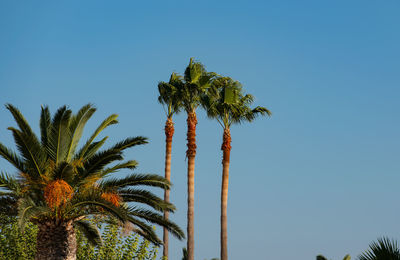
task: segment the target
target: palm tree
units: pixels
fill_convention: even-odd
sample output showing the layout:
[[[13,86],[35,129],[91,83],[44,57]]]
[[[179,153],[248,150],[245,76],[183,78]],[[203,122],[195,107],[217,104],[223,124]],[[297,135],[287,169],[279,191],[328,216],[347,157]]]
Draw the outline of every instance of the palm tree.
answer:
[[[174,114],[179,112],[181,104],[178,95],[178,90],[183,86],[182,77],[176,73],[172,73],[170,79],[168,83],[164,82],[160,82],[158,85],[159,96],[158,99],[159,102],[167,108],[165,110],[167,118],[165,125],[166,144],[165,163],[165,176],[166,180],[171,181],[170,174],[171,176],[171,156],[172,142],[174,131],[174,124],[172,120],[172,117]],[[163,257],[168,259],[169,253],[169,244],[168,229],[164,227],[163,234]],[[165,188],[164,195],[164,201],[169,203],[170,199],[170,190]],[[164,219],[168,220],[169,216],[169,212],[167,209],[164,213]]]
[[[372,242],[369,246],[369,250],[365,252],[359,256],[358,257],[359,260],[400,260],[400,250],[399,246],[395,240],[391,240],[385,237],[384,238],[380,238],[379,237],[378,242]]]
[[[188,195],[187,224],[187,246],[188,260],[194,260],[194,183],[196,147],[196,129],[197,121],[196,110],[200,104],[201,100],[201,96],[205,93],[206,89],[210,87],[211,80],[215,75],[215,73],[210,73],[206,71],[204,67],[200,62],[195,62],[192,57],[189,64],[185,70],[184,75],[184,83],[179,92],[179,98],[182,103],[182,106],[187,114],[187,147],[186,156],[188,160],[188,168],[187,172],[188,178]]]
[[[223,167],[222,176],[221,199],[221,260],[228,260],[227,239],[227,207],[228,193],[229,171],[231,144],[231,139],[230,128],[232,124],[242,123],[244,121],[252,122],[258,115],[266,115],[270,116],[271,112],[267,109],[263,107],[250,108],[250,106],[253,102],[253,96],[248,94],[244,95],[242,92],[242,85],[237,81],[235,81],[228,77],[220,77],[220,76],[213,80],[212,87],[209,89],[208,94],[203,97],[203,105],[207,111],[207,115],[211,118],[216,119],[223,128],[223,137],[221,149],[223,153],[222,163]]]
[[[16,177],[1,171],[0,178],[0,185],[3,189],[0,194],[0,207],[11,207],[9,214],[17,214],[21,228],[28,221],[38,224],[36,259],[76,259],[76,243],[75,228],[79,228],[94,245],[101,242],[98,230],[87,219],[93,216],[101,221],[116,221],[121,224],[130,225],[132,230],[157,245],[162,244],[148,222],[167,227],[172,234],[181,239],[184,235],[177,225],[164,219],[160,212],[166,210],[173,211],[175,207],[140,186],[152,186],[164,189],[169,188],[170,184],[165,178],[157,175],[132,173],[122,178],[106,178],[122,169],[135,169],[138,163],[133,160],[123,161],[123,151],[129,148],[147,143],[147,139],[141,136],[127,138],[106,149],[99,151],[108,137],[95,141],[96,137],[107,127],[117,123],[117,115],[113,114],[104,120],[81,148],[77,149],[85,125],[96,110],[91,104],[84,106],[75,114],[65,106],[59,108],[52,118],[47,107],[42,107],[40,119],[41,140],[39,140],[19,110],[8,103],[5,107],[10,111],[20,129],[9,127],[12,132],[19,154],[14,152],[0,143],[0,155],[14,166],[18,172]],[[155,210],[141,208],[140,203],[149,206]],[[120,161],[114,165],[109,164]],[[138,204],[130,205],[130,202]]]

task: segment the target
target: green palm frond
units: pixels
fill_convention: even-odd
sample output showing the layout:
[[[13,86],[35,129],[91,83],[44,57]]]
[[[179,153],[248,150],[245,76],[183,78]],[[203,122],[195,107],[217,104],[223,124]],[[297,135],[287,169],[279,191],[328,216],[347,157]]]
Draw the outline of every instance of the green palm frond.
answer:
[[[37,140],[36,136],[33,132],[31,128],[24,117],[21,113],[17,108],[10,104],[6,104],[6,108],[10,111],[16,122],[21,132],[26,133],[24,134],[32,136]]]
[[[71,139],[68,148],[66,157],[66,161],[70,161],[74,153],[79,141],[81,137],[85,126],[88,120],[89,120],[96,110],[91,104],[87,104],[80,109],[77,114],[72,116],[71,121],[69,125],[69,131],[71,134]]]
[[[102,189],[117,188],[124,188],[130,186],[136,186],[141,185],[157,187],[165,189],[169,189],[170,185],[171,185],[169,181],[168,181],[164,178],[158,175],[152,174],[131,174],[123,178],[112,178],[105,180],[103,180],[99,185],[104,188]]]
[[[26,169],[24,163],[23,158],[22,158],[10,149],[0,143],[0,156],[2,157],[9,162],[17,169],[21,172],[26,172]]]
[[[84,156],[96,137],[106,128],[111,125],[119,123],[117,121],[118,115],[114,114],[113,114],[108,117],[102,122],[91,136],[77,154],[77,158],[81,158]]]
[[[101,176],[104,177],[106,177],[108,174],[116,172],[122,169],[128,169],[132,170],[136,168],[138,164],[138,162],[134,160],[131,160],[126,162],[118,164],[117,164],[111,167],[105,169],[101,172]]]
[[[154,194],[146,190],[140,189],[119,189],[118,191],[118,195],[121,196],[124,202],[131,202],[142,203],[147,205],[158,211],[162,212],[166,210],[172,212],[176,209],[173,204],[166,202],[165,201]]]
[[[64,180],[68,183],[71,183],[74,177],[74,173],[75,175],[74,169],[71,165],[66,162],[60,162],[62,163],[58,164],[52,173],[52,180],[55,180],[60,179]]]
[[[74,159],[76,160],[80,160],[85,161],[89,158],[90,158],[99,151],[99,149],[103,146],[105,142],[108,138],[108,136],[107,136],[105,137],[99,141],[91,143],[83,153],[82,149],[77,155],[76,154]]]
[[[89,221],[85,220],[79,220],[74,222],[76,227],[83,233],[88,240],[88,242],[92,244],[94,246],[102,245],[102,240],[101,235],[98,229],[94,224]]]
[[[65,160],[68,151],[68,147],[71,139],[71,133],[69,128],[69,124],[72,113],[66,106],[62,106],[64,107],[59,108],[52,119],[51,128],[49,133],[47,150],[49,156],[56,164],[60,162]]]
[[[46,155],[35,137],[31,135],[28,135],[23,132],[12,127],[7,128],[12,131],[14,139],[18,149],[22,155],[25,160],[26,167],[27,172],[24,172],[31,175],[31,177],[36,179],[40,177],[43,173],[46,162]]]
[[[40,124],[41,138],[41,142],[43,147],[47,147],[48,145],[48,139],[49,133],[51,126],[51,117],[50,112],[48,107],[46,105],[45,107],[41,106]]]
[[[185,236],[183,231],[175,224],[166,219],[161,215],[149,210],[137,208],[135,207],[129,207],[128,212],[129,210],[129,215],[134,217],[138,217],[145,220],[162,226],[166,228],[173,235],[180,240],[184,238]]]
[[[21,190],[21,187],[19,182],[13,177],[6,173],[2,172],[0,172],[0,187],[4,188],[14,193],[15,194],[19,194]]]
[[[146,137],[139,136],[137,137],[131,137],[119,142],[110,148],[110,150],[114,150],[121,151],[125,150],[125,149],[133,147],[137,145],[147,144],[148,142]]]
[[[94,214],[95,215],[100,213],[99,208],[102,210],[101,215],[108,215],[114,217],[124,224],[127,220],[127,215],[126,210],[122,207],[118,207],[107,201],[103,199],[99,198],[95,198],[92,200],[85,200],[81,199],[79,200],[75,200],[70,204],[72,204],[64,214],[71,217],[76,218],[80,216],[85,216]]]
[[[52,214],[51,210],[47,207],[43,205],[38,205],[32,198],[28,197],[23,197],[25,198],[20,198],[18,201],[18,223],[22,231],[27,221],[29,221],[33,218],[37,218],[46,216],[50,216]]]
[[[378,238],[377,242],[373,242],[369,245],[369,249],[358,257],[359,260],[400,260],[400,250],[399,246],[395,240],[390,240],[388,237]]]
[[[162,243],[157,236],[152,227],[147,224],[144,222],[134,217],[130,216],[129,218],[128,216],[128,221],[135,226],[137,227],[131,230],[139,234],[154,244],[158,246],[162,245]]]
[[[111,149],[108,150],[99,152],[94,155],[90,158],[84,163],[84,167],[87,174],[88,175],[92,173],[99,173],[104,167],[113,162],[118,161],[123,159],[122,154],[122,153],[117,150]]]

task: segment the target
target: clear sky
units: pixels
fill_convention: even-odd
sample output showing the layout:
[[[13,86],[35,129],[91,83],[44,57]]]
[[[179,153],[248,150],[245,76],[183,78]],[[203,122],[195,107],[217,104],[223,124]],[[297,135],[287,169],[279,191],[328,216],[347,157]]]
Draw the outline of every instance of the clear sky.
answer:
[[[139,172],[163,173],[165,137],[163,131],[165,116],[162,108],[157,102],[157,82],[167,81],[173,70],[182,74],[191,56],[202,62],[207,69],[240,80],[248,92],[256,97],[255,104],[268,107],[274,114],[270,119],[263,118],[251,123],[232,127],[232,147],[228,210],[229,254],[232,260],[254,259],[309,260],[321,253],[332,259],[342,259],[347,252],[354,258],[369,246],[370,242],[381,236],[400,239],[400,162],[399,157],[400,137],[399,103],[400,99],[400,2],[396,0],[372,1],[365,0],[307,1],[102,1],[6,1],[0,1],[0,104],[11,103],[18,106],[37,131],[41,104],[48,104],[53,112],[61,105],[67,104],[75,111],[88,102],[94,103],[99,109],[86,129],[88,134],[110,113],[120,114],[120,124],[107,130],[111,143],[129,136],[143,135],[149,137],[151,144],[130,151],[125,155],[140,162]],[[199,111],[195,187],[195,256],[200,260],[219,256],[219,203],[221,176],[221,126],[206,118],[203,111]],[[178,209],[173,219],[186,230],[186,207],[185,114],[175,116],[176,128],[173,146],[172,178],[174,185],[171,196]],[[11,133],[5,129],[15,123],[3,105],[0,109],[0,142],[12,146]],[[171,260],[180,259],[185,242],[171,240]],[[10,169],[5,160],[0,160],[0,169]]]

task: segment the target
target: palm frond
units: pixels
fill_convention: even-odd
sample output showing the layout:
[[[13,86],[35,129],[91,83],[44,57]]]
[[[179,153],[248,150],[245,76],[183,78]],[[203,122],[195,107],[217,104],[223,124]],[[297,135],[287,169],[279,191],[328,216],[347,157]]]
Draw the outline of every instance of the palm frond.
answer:
[[[129,215],[131,216],[140,218],[150,222],[153,223],[160,225],[166,228],[173,235],[180,240],[184,238],[185,236],[183,231],[174,223],[167,220],[161,215],[156,213],[149,210],[141,209],[134,207],[129,207]]]
[[[395,240],[390,240],[388,237],[378,238],[377,242],[372,242],[369,246],[369,250],[368,250],[359,256],[358,257],[359,260],[400,260],[400,251],[399,246]]]
[[[99,125],[95,131],[87,141],[83,147],[81,149],[78,154],[78,157],[81,158],[85,155],[90,146],[93,142],[96,137],[106,128],[111,125],[119,123],[117,121],[118,115],[114,114],[113,114],[108,117]]]
[[[116,218],[123,223],[127,220],[127,216],[126,211],[123,207],[118,207],[109,202],[105,200],[100,198],[96,198],[95,200],[84,200],[77,202],[75,201],[70,203],[72,204],[66,212],[65,215],[74,217],[83,216],[94,214],[98,214],[99,212],[98,208],[101,208],[103,211],[102,215],[110,215]]]
[[[33,218],[38,218],[42,217],[46,215],[50,215],[51,213],[50,209],[48,207],[40,205],[36,205],[36,203],[29,197],[25,197],[18,200],[18,223],[22,231],[24,227],[26,222],[31,220]]]
[[[112,178],[105,180],[101,181],[99,185],[105,189],[112,188],[122,188],[130,186],[134,186],[143,185],[148,186],[159,187],[165,189],[169,189],[170,185],[171,185],[170,182],[163,177],[158,175],[152,174],[135,174],[135,173],[127,176],[123,178]]]
[[[8,189],[10,191],[11,191],[16,194],[19,194],[21,189],[20,183],[13,177],[12,177],[8,174],[4,172],[0,172],[0,187]]]
[[[117,164],[111,167],[105,169],[101,172],[101,176],[104,177],[111,173],[117,172],[119,170],[124,169],[128,169],[132,170],[136,168],[138,164],[138,162],[134,160],[131,160],[126,162],[118,164]]]
[[[31,177],[36,178],[40,177],[42,175],[44,167],[46,163],[46,155],[43,150],[40,144],[35,137],[26,134],[12,127],[7,128],[11,130],[18,149],[24,158],[25,159],[25,163],[30,169],[24,173],[32,175]]]
[[[81,137],[85,126],[88,120],[89,120],[96,110],[91,104],[87,104],[80,109],[76,115],[72,116],[70,125],[69,126],[71,135],[72,135],[68,149],[66,157],[66,161],[70,161],[71,158],[74,153],[79,141]]]
[[[60,179],[64,180],[69,183],[73,180],[74,176],[74,170],[72,166],[67,162],[64,161],[56,166],[56,167],[52,173],[52,180]]]
[[[110,150],[113,150],[122,151],[128,148],[130,148],[137,145],[147,144],[148,142],[146,137],[139,136],[137,137],[131,137],[119,142],[110,148]]]
[[[142,221],[137,219],[137,218],[130,216],[127,220],[138,228],[133,228],[132,231],[140,235],[149,241],[158,246],[162,245],[162,243],[154,231],[151,226],[148,225]]]
[[[102,245],[102,240],[101,235],[97,227],[92,223],[86,220],[79,220],[74,222],[75,226],[83,233],[88,240],[88,242],[92,244],[94,246]]]
[[[41,106],[40,124],[41,138],[41,142],[43,147],[47,147],[48,145],[48,139],[49,133],[51,126],[51,117],[50,112],[48,107],[46,105],[45,107]]]
[[[0,143],[0,156],[2,157],[9,162],[17,169],[22,172],[26,172],[26,170],[23,159],[10,149]]]
[[[92,173],[98,173],[107,165],[115,161],[123,159],[122,154],[118,150],[110,149],[105,151],[99,152],[94,155],[86,161],[84,163],[84,167],[87,174],[88,175]]]
[[[47,149],[49,156],[56,164],[60,162],[65,160],[67,154],[68,148],[71,138],[71,133],[69,128],[69,124],[72,112],[72,111],[68,109],[64,106],[59,108],[52,119],[51,128],[49,135],[48,144],[48,149]]]
[[[82,160],[84,161],[91,157],[98,152],[99,149],[103,146],[105,142],[108,138],[108,136],[105,137],[99,141],[91,143],[84,153],[83,154],[83,150],[81,150],[76,154],[74,159],[77,160],[81,159]]]
[[[32,137],[37,139],[36,135],[33,132],[31,128],[26,120],[19,110],[17,108],[10,104],[6,104],[6,108],[10,111],[15,120],[17,124],[20,129],[20,131],[28,135],[31,135],[34,136]]]
[[[119,189],[118,191],[118,195],[121,196],[124,202],[131,202],[142,203],[147,205],[160,212],[167,211],[173,212],[176,209],[174,205],[165,201],[154,194],[146,190],[140,189]]]

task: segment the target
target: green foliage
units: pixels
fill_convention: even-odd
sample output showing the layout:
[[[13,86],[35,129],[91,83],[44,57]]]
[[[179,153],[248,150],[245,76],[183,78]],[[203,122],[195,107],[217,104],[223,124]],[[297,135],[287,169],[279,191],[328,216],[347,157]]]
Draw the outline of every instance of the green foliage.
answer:
[[[98,246],[94,246],[90,244],[87,237],[83,235],[81,231],[77,228],[77,260],[115,260],[124,259],[147,260],[155,260],[157,256],[158,247],[151,245],[149,241],[142,239],[136,233],[131,233],[125,236],[121,233],[120,228],[116,225],[112,224],[108,224],[103,227],[103,231],[101,235],[102,240],[102,244]],[[23,234],[19,229],[17,221],[15,218],[0,216],[0,259],[4,259],[27,260],[34,259],[36,251],[36,236],[38,229],[36,225],[29,223],[25,226]]]
[[[157,256],[158,247],[150,246],[150,241],[142,239],[135,233],[131,233],[125,236],[121,233],[120,229],[117,225],[109,224],[105,226],[102,235],[103,245],[95,247],[90,244],[85,236],[78,235],[77,239],[78,243],[77,259],[88,260],[115,260],[124,259],[147,260],[155,260]]]
[[[34,259],[36,251],[36,240],[37,228],[33,223],[28,223],[24,229],[24,233],[20,232],[19,227],[17,221],[13,218],[2,216],[0,218],[0,259],[13,259],[17,260],[28,259]]]
[[[376,241],[378,242],[373,242],[369,245],[369,249],[359,256],[358,257],[359,260],[400,260],[400,250],[399,246],[395,240],[390,240],[389,238],[383,237],[385,238],[380,238]]]
[[[207,89],[206,94],[202,96],[201,101],[203,107],[207,112],[208,117],[215,119],[225,128],[229,128],[233,124],[239,124],[243,122],[251,122],[259,115],[266,116],[270,116],[271,112],[267,108],[258,106],[254,108],[250,108],[255,98],[252,95],[244,93],[241,83],[228,77],[216,76],[211,83],[211,87]]]

